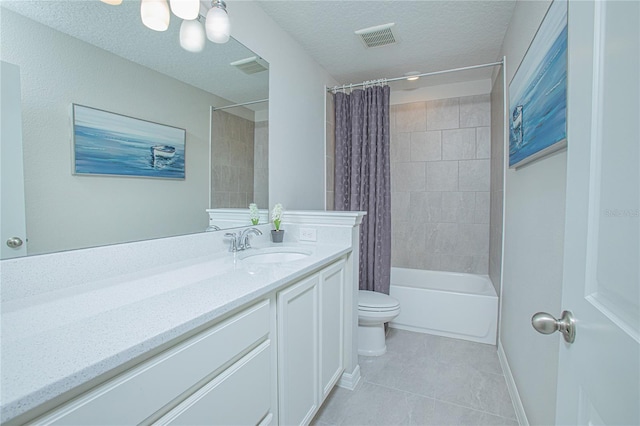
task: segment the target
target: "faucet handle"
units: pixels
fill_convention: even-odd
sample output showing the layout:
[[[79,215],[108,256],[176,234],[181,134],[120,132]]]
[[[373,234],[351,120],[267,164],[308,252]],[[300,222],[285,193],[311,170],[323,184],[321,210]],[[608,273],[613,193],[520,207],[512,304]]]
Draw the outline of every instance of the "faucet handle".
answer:
[[[235,233],[231,233],[227,232],[224,236],[225,238],[230,239],[229,253],[230,252],[236,252],[238,251],[237,242],[237,236]]]

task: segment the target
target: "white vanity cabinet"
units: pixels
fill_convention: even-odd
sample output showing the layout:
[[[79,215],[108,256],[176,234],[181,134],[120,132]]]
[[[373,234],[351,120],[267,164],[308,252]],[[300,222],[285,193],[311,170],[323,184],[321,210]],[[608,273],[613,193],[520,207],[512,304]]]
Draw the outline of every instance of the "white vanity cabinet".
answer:
[[[317,273],[278,293],[277,301],[278,321],[278,368],[279,414],[281,424],[289,425],[308,424],[343,372],[344,325],[345,261],[341,260]]]
[[[309,276],[262,297],[259,301],[120,374],[35,420],[32,424],[89,425],[233,425],[308,424],[344,371],[345,337],[345,312],[350,309],[345,303],[346,282],[345,261],[343,257]]]
[[[98,424],[121,425],[148,424],[156,421],[160,424],[252,424],[267,423],[273,416],[271,408],[275,403],[275,389],[271,372],[272,363],[271,328],[274,323],[270,300],[263,300],[112,379],[35,421],[35,424],[92,425]]]

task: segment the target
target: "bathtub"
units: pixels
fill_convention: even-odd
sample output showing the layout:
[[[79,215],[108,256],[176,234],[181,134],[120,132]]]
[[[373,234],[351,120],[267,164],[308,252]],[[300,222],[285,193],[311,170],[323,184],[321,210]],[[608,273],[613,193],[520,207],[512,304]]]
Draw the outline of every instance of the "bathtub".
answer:
[[[498,306],[498,298],[489,277],[484,275],[398,268],[393,267],[391,271],[390,295],[400,302],[400,315],[390,323],[390,327],[496,345]]]

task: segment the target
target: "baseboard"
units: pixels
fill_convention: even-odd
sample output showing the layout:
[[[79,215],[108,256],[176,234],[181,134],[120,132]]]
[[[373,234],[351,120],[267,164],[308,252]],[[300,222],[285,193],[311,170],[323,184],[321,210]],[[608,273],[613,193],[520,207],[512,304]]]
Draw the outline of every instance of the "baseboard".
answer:
[[[361,378],[359,363],[354,369],[352,373],[344,372],[341,377],[337,384],[339,387],[347,389],[352,391],[356,389]]]
[[[498,341],[498,355],[500,363],[506,382],[511,399],[513,403],[517,420],[520,426],[530,426],[521,400],[510,368],[504,350],[500,341]]]

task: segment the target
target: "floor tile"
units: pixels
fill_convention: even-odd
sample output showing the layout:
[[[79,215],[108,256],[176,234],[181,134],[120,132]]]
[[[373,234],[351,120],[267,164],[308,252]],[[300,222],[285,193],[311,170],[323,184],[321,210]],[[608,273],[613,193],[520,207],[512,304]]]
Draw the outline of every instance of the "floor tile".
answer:
[[[348,404],[350,400],[357,391],[351,391],[346,389],[340,388],[336,386],[328,396],[315,417],[318,425],[335,425],[339,424],[345,416],[348,408]]]
[[[333,390],[311,423],[319,426],[336,425],[493,425],[517,425],[515,414],[498,358],[495,346],[390,328],[387,338],[387,353],[379,357],[359,357],[362,378],[361,383],[354,391],[337,388]]]
[[[425,398],[405,392],[365,382],[349,402],[347,413],[341,424],[346,425],[390,425],[423,424],[429,419],[432,413],[434,403],[432,399]]]

